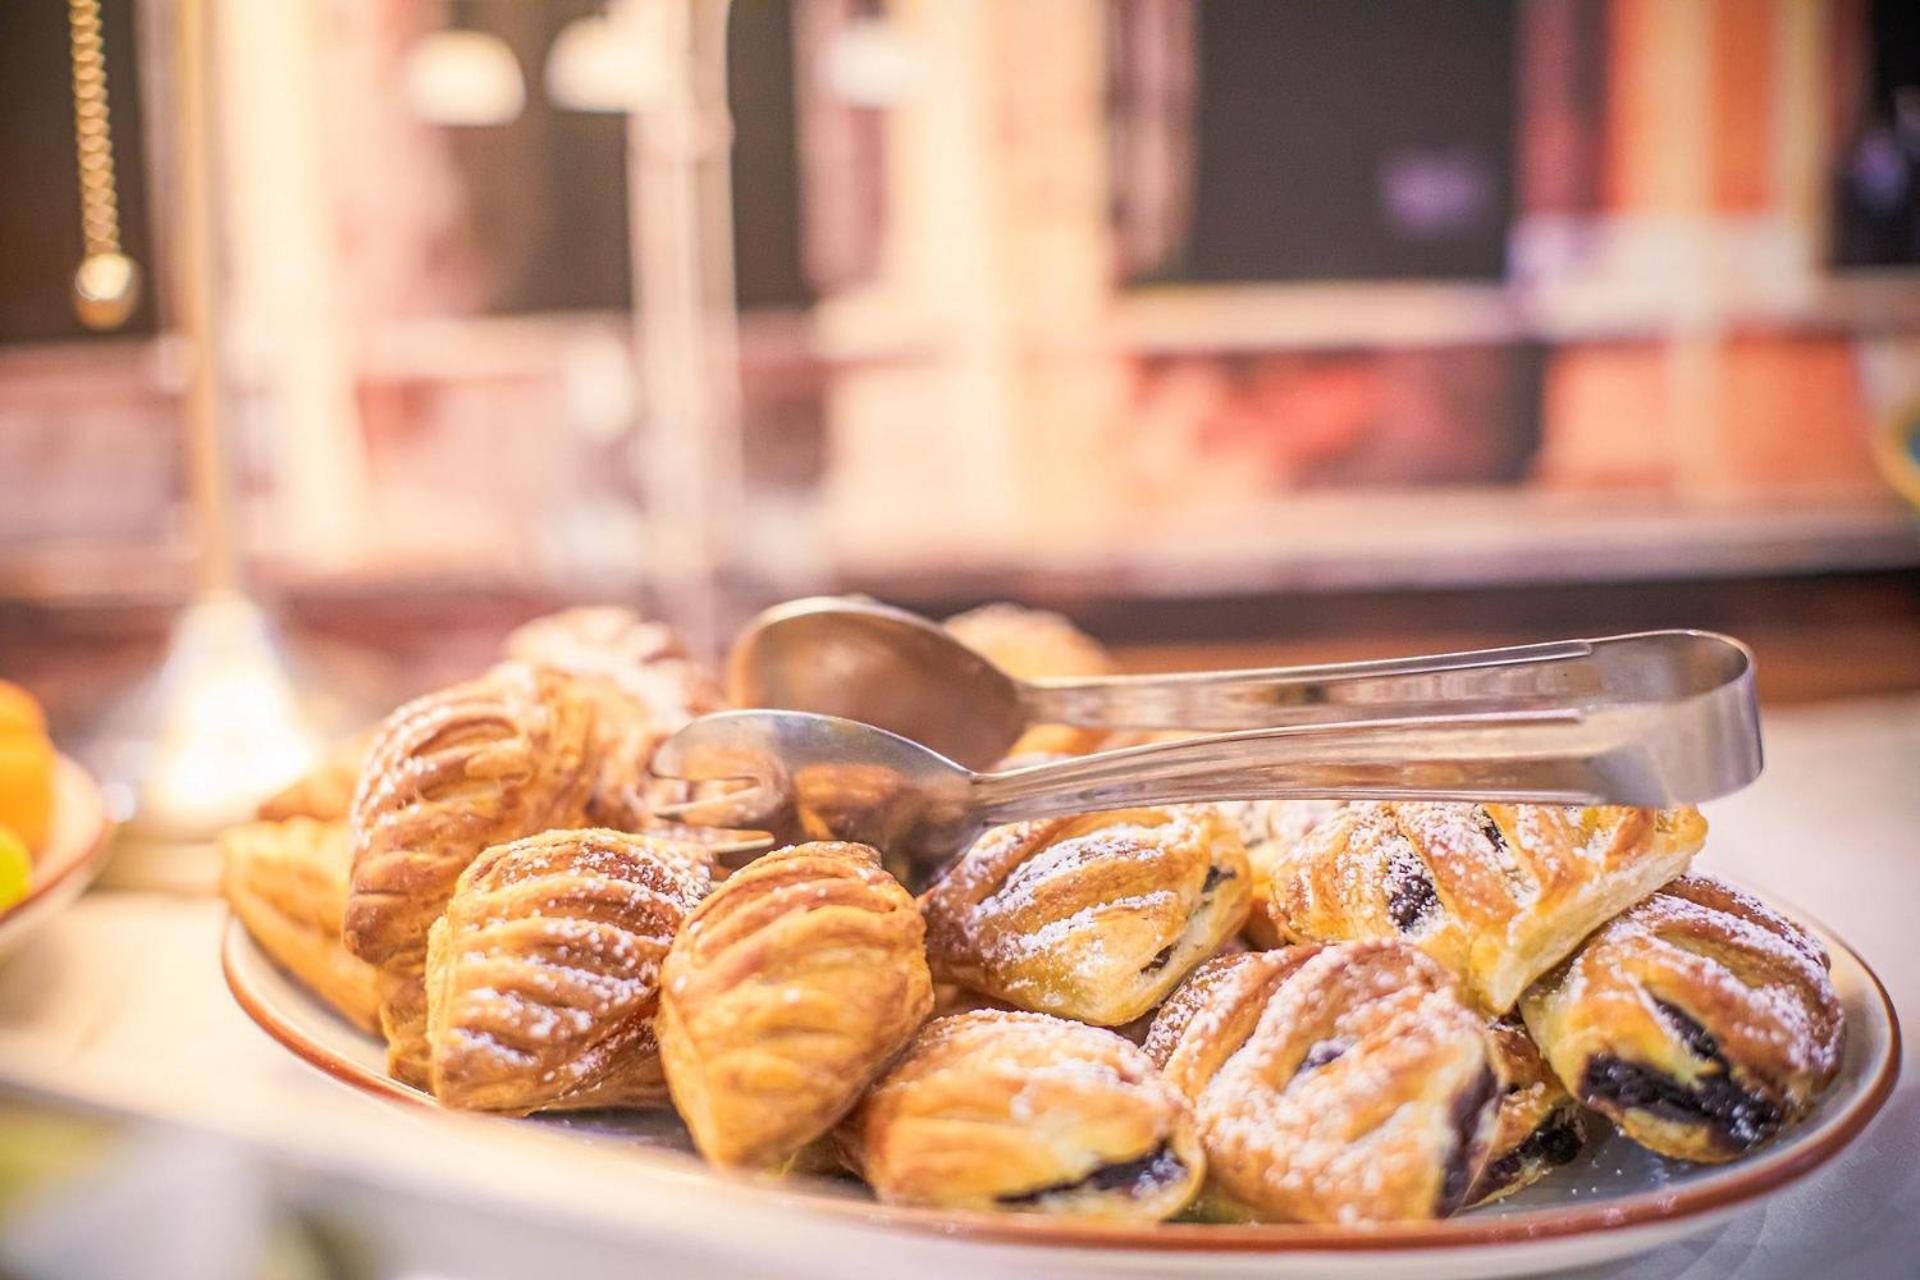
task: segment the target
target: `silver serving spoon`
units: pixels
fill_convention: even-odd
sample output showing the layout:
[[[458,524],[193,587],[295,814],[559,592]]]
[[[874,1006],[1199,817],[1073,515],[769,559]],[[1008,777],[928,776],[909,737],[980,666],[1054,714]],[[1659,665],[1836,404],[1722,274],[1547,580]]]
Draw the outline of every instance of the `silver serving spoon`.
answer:
[[[970,768],[991,768],[1033,724],[1064,724],[1108,729],[1227,730],[1378,719],[1666,702],[1719,693],[1751,705],[1751,654],[1734,639],[1705,632],[1674,630],[1377,661],[1234,671],[1020,681],[959,642],[940,625],[904,610],[862,599],[820,596],[779,605],[756,616],[735,642],[727,671],[731,697],[736,706],[779,708],[838,716],[891,730]]]
[[[906,737],[843,718],[796,711],[744,710],[704,715],[665,741],[653,760],[655,773],[696,782],[731,780],[745,784],[727,793],[655,809],[659,816],[699,824],[764,830],[780,841],[829,838],[861,841],[883,850],[896,874],[912,887],[923,886],[989,827],[1011,822],[1143,805],[1276,798],[1405,799],[1667,806],[1705,801],[1742,787],[1760,772],[1760,748],[1749,673],[1726,698],[1598,707],[1527,710],[1280,727],[1198,736],[991,773],[977,773]]]

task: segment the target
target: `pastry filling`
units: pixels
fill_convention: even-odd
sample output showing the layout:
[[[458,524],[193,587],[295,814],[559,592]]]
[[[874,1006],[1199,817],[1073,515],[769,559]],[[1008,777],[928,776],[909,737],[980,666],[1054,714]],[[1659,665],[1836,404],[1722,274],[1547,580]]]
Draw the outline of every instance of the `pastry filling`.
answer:
[[[1484,1068],[1473,1084],[1456,1096],[1449,1119],[1457,1138],[1443,1179],[1438,1210],[1440,1217],[1450,1213],[1459,1206],[1473,1182],[1477,1164],[1484,1153],[1484,1123],[1488,1108],[1493,1105],[1500,1090],[1500,1080],[1492,1069]]]
[[[1590,1105],[1609,1104],[1621,1110],[1635,1110],[1683,1124],[1707,1124],[1721,1137],[1741,1151],[1756,1145],[1777,1129],[1783,1116],[1776,1105],[1741,1088],[1726,1071],[1724,1060],[1715,1058],[1721,1070],[1701,1077],[1691,1088],[1659,1070],[1610,1055],[1600,1055],[1591,1059],[1583,1076],[1581,1094]]]
[[[1395,926],[1403,934],[1416,933],[1438,903],[1435,887],[1425,867],[1411,851],[1396,848],[1389,857],[1386,870],[1387,910]]]
[[[1310,1047],[1296,1072],[1296,1078],[1324,1066],[1342,1056],[1352,1046],[1350,1041],[1339,1039],[1331,1039],[1317,1042]]]
[[[1533,1165],[1558,1166],[1572,1161],[1581,1151],[1582,1137],[1575,1115],[1570,1111],[1564,1111],[1549,1118],[1518,1144],[1494,1160],[1487,1168],[1479,1182],[1488,1195],[1507,1187]]]
[[[1218,885],[1234,878],[1234,873],[1217,866],[1210,866],[1203,880],[1200,892],[1201,898],[1192,915],[1197,916],[1208,906],[1208,897]],[[1177,940],[1159,951],[1141,970],[1142,974],[1151,974],[1162,970],[1172,959],[1179,945]]]
[[[1086,1192],[1107,1192],[1120,1191],[1134,1198],[1142,1198],[1177,1184],[1187,1177],[1188,1169],[1168,1145],[1164,1144],[1148,1154],[1133,1160],[1102,1165],[1081,1178],[1041,1187],[1030,1191],[996,1197],[996,1203],[1008,1206],[1036,1206],[1050,1197]]]

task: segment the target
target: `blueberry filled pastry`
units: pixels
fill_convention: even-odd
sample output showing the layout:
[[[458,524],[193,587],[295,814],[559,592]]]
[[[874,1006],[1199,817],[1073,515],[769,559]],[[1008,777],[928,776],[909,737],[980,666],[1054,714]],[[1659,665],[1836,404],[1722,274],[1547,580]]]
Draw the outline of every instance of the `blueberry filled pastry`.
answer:
[[[667,1097],[653,1029],[663,957],[685,918],[710,889],[710,869],[700,847],[598,828],[552,831],[487,848],[462,872],[445,914],[430,930],[426,976],[431,1091],[444,1106],[518,1114],[544,1109],[660,1105]]]
[[[1527,985],[1567,956],[1589,932],[1685,870],[1704,840],[1706,825],[1696,810],[1446,803],[1369,803],[1348,805],[1321,823],[1272,865],[1265,908],[1280,939],[1296,943],[1391,938],[1411,942],[1459,976],[1471,997],[1492,1015],[1508,1012]]]
[[[1452,976],[1423,953],[1403,943],[1366,942],[1247,953],[1220,958],[1201,968],[1159,1012],[1145,1048],[1169,1080],[1193,1102],[1209,1168],[1208,1213],[1268,1221],[1346,1224],[1439,1218],[1460,1207],[1483,1170],[1495,1132],[1501,1087],[1500,1062],[1485,1021],[1462,1000]]]
[[[1244,929],[1248,939],[1257,947],[1268,950],[1285,944],[1264,904],[1271,900],[1271,885],[1274,872],[1313,831],[1343,808],[1343,802],[1328,800],[1259,800],[1224,802],[1216,806],[1240,833],[1251,866],[1254,905]]]
[[[345,824],[295,816],[284,821],[248,823],[228,829],[218,839],[223,855],[222,891],[235,915],[267,954],[355,1025],[369,1031],[378,1030],[378,986],[374,967],[345,950],[341,935],[348,894],[351,848]]]
[[[786,848],[758,859],[723,882],[691,915],[670,948],[662,972],[663,993],[656,1031],[672,1099],[702,1155],[725,1167],[779,1169],[837,1124],[929,1015],[934,997],[923,949],[924,926],[911,896],[881,866],[874,849],[852,843],[815,843]]]
[[[1246,854],[1235,829],[1211,805],[1135,809],[1005,826],[986,832],[921,899],[935,975],[1026,1009],[1108,1026],[1123,1025],[1149,1012],[1192,970],[1239,930],[1250,908],[1251,884]]]
[[[1768,1140],[1783,1124],[1802,1118],[1838,1069],[1844,1037],[1843,1011],[1828,976],[1828,957],[1819,943],[1793,922],[1744,893],[1706,877],[1685,876],[1603,926],[1560,968],[1530,989],[1520,1004],[1527,1026],[1557,1075],[1581,1102],[1609,1117],[1628,1137],[1660,1154],[1696,1161],[1729,1161]]]
[[[1142,1050],[1109,1031],[1041,1014],[983,1010],[943,1017],[927,1025],[889,1072],[877,1082],[837,1135],[848,1161],[885,1203],[959,1210],[1035,1213],[1114,1221],[1151,1222],[1167,1219],[1185,1207],[1201,1186],[1206,1162],[1187,1101],[1158,1074]]]
[[[351,951],[380,969],[382,1030],[388,1039],[389,1070],[399,1079],[422,1086],[428,1084],[427,1013],[423,977],[429,928],[445,909],[460,875],[484,848],[548,830],[583,825],[592,776],[588,751],[594,709],[568,676],[509,662],[481,677],[407,703],[383,722],[366,762],[352,808],[353,868],[342,936]]]
[[[1504,1083],[1486,1166],[1468,1193],[1466,1204],[1474,1206],[1497,1200],[1539,1180],[1554,1168],[1572,1161],[1583,1148],[1586,1135],[1580,1107],[1561,1084],[1518,1019],[1506,1018],[1492,1024],[1491,1032]]]

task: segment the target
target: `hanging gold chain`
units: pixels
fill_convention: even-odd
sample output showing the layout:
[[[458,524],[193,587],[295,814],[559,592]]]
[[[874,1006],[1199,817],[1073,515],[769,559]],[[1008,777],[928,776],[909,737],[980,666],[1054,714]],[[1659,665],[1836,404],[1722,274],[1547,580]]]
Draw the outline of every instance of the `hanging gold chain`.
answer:
[[[84,324],[93,329],[116,329],[128,319],[138,299],[139,270],[121,249],[118,196],[110,128],[108,96],[100,0],[69,0],[70,43],[77,161],[84,255],[74,280],[75,310]]]

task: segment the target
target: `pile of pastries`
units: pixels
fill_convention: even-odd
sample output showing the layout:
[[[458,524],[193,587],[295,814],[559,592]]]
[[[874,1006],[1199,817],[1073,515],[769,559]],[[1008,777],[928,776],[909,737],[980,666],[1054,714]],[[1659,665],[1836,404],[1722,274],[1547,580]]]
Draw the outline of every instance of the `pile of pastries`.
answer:
[[[867,846],[820,841],[772,851],[730,871],[696,832],[654,815],[684,788],[647,772],[657,743],[722,697],[664,629],[616,609],[558,614],[515,631],[494,670],[399,708],[372,735],[225,837],[227,897],[260,946],[349,1019],[386,1040],[390,1073],[451,1107],[516,1115],[566,1108],[672,1107],[713,1164],[768,1173],[849,1171],[889,1204],[1139,1222],[1185,1217],[1342,1224],[1430,1219],[1506,1195],[1580,1152],[1595,1113],[1653,1152],[1695,1162],[1738,1158],[1805,1114],[1837,1071],[1845,1028],[1822,948],[1804,929],[1747,895],[1687,870],[1706,833],[1698,812],[1487,804],[1275,802],[1131,809],[994,829],[916,900]],[[951,621],[955,634],[1018,675],[1068,675],[1104,669],[1100,648],[1056,616],[996,606]],[[1060,754],[1108,745],[1084,729],[1037,728],[1018,750]]]

